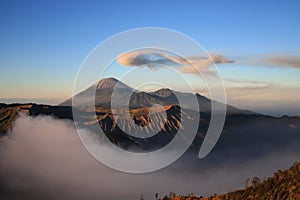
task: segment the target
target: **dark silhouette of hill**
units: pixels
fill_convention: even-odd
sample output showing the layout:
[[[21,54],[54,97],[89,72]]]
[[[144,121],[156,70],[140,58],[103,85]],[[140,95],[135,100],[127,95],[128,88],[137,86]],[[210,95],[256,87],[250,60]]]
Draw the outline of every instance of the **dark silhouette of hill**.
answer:
[[[288,170],[280,170],[275,173],[273,177],[268,178],[264,180],[260,180],[259,178],[255,177],[251,179],[246,180],[246,188],[242,190],[239,190],[220,195],[215,194],[209,197],[194,197],[193,195],[185,196],[177,196],[172,193],[171,192],[169,196],[165,196],[162,200],[255,200],[300,200],[300,163],[295,162]]]
[[[11,128],[12,128],[14,122],[18,116],[18,113],[22,112],[20,113],[26,114],[30,116],[45,115],[50,115],[60,119],[68,119],[73,120],[72,109],[71,107],[60,106],[56,106],[42,105],[27,103],[29,104],[20,104],[16,103],[14,104],[0,104],[0,131],[1,135],[6,135],[6,132]]]

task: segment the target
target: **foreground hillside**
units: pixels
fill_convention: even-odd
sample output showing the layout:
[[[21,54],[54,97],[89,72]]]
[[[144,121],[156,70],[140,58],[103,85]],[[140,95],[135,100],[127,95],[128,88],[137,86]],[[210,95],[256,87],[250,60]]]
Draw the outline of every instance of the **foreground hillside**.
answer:
[[[290,169],[283,171],[279,170],[278,172],[274,173],[274,176],[262,181],[255,177],[251,180],[247,181],[246,182],[252,185],[246,187],[244,190],[239,190],[225,194],[221,195],[214,195],[210,197],[203,197],[183,196],[172,197],[173,194],[170,193],[171,197],[164,197],[163,200],[254,200],[252,199],[259,200],[300,200],[300,163],[295,163]]]
[[[12,104],[8,105],[6,104],[0,103],[0,134],[5,135],[7,131],[13,127],[14,123],[17,118],[19,113],[23,113],[28,115],[30,116],[45,115],[49,115],[57,117],[55,118],[66,119],[71,119],[73,118],[72,113],[72,108],[70,107],[58,106],[40,105],[28,103],[29,104]]]
[[[297,146],[300,142],[300,117],[289,117],[285,116],[278,118],[255,114],[247,114],[241,113],[237,114],[227,115],[223,131],[216,147],[212,153],[212,161],[225,158],[228,160],[240,158],[240,161],[246,159],[253,158],[255,159],[265,153],[270,153],[274,151],[274,145],[279,149],[284,149],[287,147]],[[182,109],[176,105],[163,106],[166,112],[166,123],[158,113],[149,115],[148,108],[139,108],[131,109],[130,114],[127,118],[117,116],[117,115],[112,116],[112,110],[101,107],[96,107],[97,119],[94,119],[90,112],[87,110],[81,112],[82,122],[82,126],[93,131],[95,127],[100,126],[110,141],[122,148],[127,149],[130,147],[134,147],[136,151],[146,151],[158,149],[165,145],[175,136],[183,118],[189,119],[187,123],[194,121],[195,112]],[[7,131],[13,127],[14,123],[18,116],[18,112],[34,117],[40,115],[49,115],[59,119],[66,119],[73,120],[72,107],[68,106],[55,106],[31,104],[0,104],[0,138],[7,135]],[[193,154],[197,155],[210,122],[210,113],[201,113],[201,117],[199,123],[198,132],[193,142]],[[146,132],[155,128],[160,130],[156,135],[146,139],[128,136],[126,130],[131,131],[139,128],[144,126]],[[116,126],[116,119],[120,122]],[[187,126],[183,130],[189,130]],[[186,142],[186,138],[181,139]],[[198,160],[197,156],[194,160]],[[133,126],[135,124],[139,126]]]

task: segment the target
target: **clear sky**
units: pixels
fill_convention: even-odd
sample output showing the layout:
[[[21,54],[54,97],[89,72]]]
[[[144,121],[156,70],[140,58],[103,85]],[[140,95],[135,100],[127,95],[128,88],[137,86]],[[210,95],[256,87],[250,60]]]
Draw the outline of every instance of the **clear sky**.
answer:
[[[200,0],[188,1],[84,1],[77,0],[73,1],[25,1],[4,0],[0,1],[0,99],[7,98],[21,98],[34,99],[38,98],[40,103],[51,101],[46,99],[54,99],[53,102],[57,102],[72,95],[72,87],[77,70],[82,62],[93,48],[101,42],[111,36],[125,30],[143,27],[161,27],[173,29],[183,33],[193,38],[205,48],[211,52],[216,52],[234,60],[261,55],[293,55],[300,56],[300,14],[299,10],[300,1],[255,1],[251,0],[241,1],[204,1]],[[230,64],[221,64],[220,68],[223,78],[238,80],[247,80],[251,86],[230,81],[226,82],[228,91],[228,101],[234,105],[268,113],[283,114],[283,113],[300,115],[300,67],[287,67],[283,65],[275,67],[266,67],[262,64],[253,66],[242,62],[237,62]]]

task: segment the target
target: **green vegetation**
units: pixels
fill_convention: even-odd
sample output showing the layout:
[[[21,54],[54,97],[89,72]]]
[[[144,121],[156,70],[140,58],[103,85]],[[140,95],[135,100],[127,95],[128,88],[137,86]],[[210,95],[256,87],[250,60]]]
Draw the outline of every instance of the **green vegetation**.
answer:
[[[294,163],[290,169],[284,171],[280,170],[274,174],[274,176],[262,181],[259,178],[255,177],[251,180],[247,179],[246,182],[246,188],[243,190],[239,190],[232,192],[226,194],[220,195],[215,194],[209,197],[193,197],[192,195],[184,196],[176,196],[172,195],[166,196],[161,200],[300,200],[300,163]],[[252,184],[249,187],[249,182]]]

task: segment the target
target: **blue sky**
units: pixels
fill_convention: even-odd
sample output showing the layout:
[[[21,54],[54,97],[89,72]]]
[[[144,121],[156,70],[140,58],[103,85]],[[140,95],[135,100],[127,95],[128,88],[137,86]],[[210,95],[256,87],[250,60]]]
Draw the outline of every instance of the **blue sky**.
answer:
[[[0,21],[1,25],[0,38],[0,98],[53,98],[62,99],[68,97],[72,91],[72,85],[79,66],[91,50],[102,41],[115,34],[130,29],[149,26],[169,28],[183,33],[193,38],[207,50],[217,52],[234,59],[249,56],[274,53],[300,55],[300,22],[299,1],[193,1],[56,1],[16,1],[2,0],[0,4]],[[225,77],[262,81],[283,87],[294,88],[290,93],[297,93],[300,81],[297,79],[300,75],[299,69],[252,67],[230,64],[220,70]],[[232,97],[232,104],[248,107],[238,102],[239,98]],[[297,102],[297,97],[291,96]],[[288,95],[284,93],[282,98]]]

